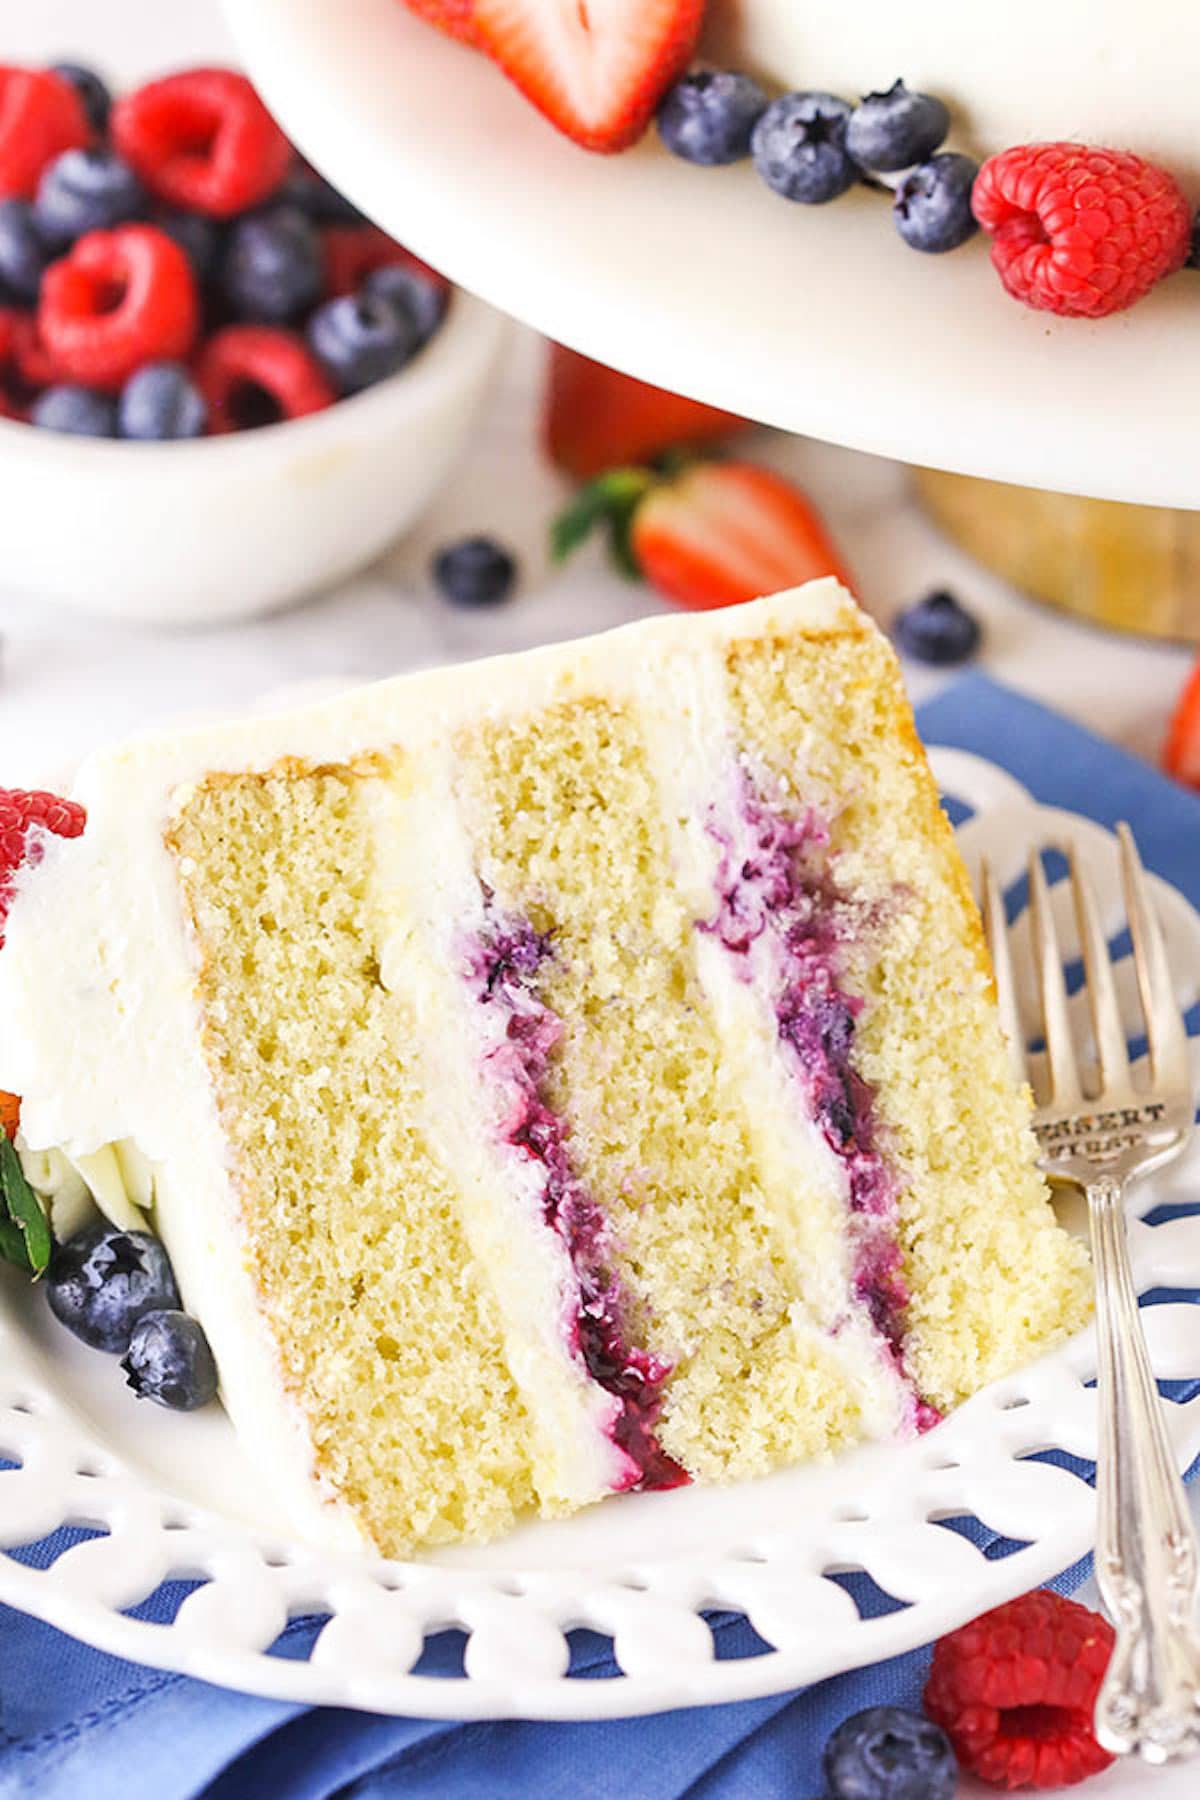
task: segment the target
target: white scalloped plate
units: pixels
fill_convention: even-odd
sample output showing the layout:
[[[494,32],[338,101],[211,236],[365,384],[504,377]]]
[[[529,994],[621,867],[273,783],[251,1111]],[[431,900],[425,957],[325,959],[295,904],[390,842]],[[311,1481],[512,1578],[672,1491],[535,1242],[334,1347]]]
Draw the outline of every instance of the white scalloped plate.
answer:
[[[795,1468],[755,1483],[614,1499],[567,1521],[527,1526],[500,1543],[405,1564],[317,1552],[282,1539],[264,1508],[251,1465],[218,1409],[188,1419],[136,1404],[112,1361],[81,1348],[52,1321],[42,1298],[10,1270],[0,1306],[0,1453],[23,1466],[0,1473],[0,1550],[32,1546],[66,1523],[97,1532],[46,1563],[0,1553],[0,1598],[112,1653],[264,1695],[424,1716],[596,1719],[775,1693],[910,1649],[1066,1568],[1092,1545],[1094,1493],[1079,1476],[1031,1455],[1052,1448],[1089,1460],[1096,1446],[1091,1333],[977,1396],[917,1443],[858,1449],[825,1466]],[[1122,924],[1113,840],[1091,822],[1039,807],[1008,775],[964,752],[932,753],[943,789],[975,810],[959,835],[969,864],[985,852],[1015,882],[1028,845],[1074,837],[1097,879],[1111,930]],[[1138,1289],[1200,1287],[1200,1217],[1133,1229]],[[1151,1354],[1160,1379],[1200,1375],[1200,1307],[1163,1303],[1147,1316]],[[1159,881],[1156,891],[1176,970],[1200,969],[1200,918],[1178,893]],[[612,1637],[620,1675],[603,1681],[569,1677],[567,1632],[579,1626]],[[744,1612],[765,1642],[762,1654],[721,1660],[705,1613]],[[460,1677],[411,1673],[427,1638],[452,1625],[468,1635]],[[199,1582],[167,1625],[127,1616],[168,1577]],[[266,1654],[290,1618],[329,1614],[307,1661]],[[834,1574],[861,1569],[903,1608],[866,1619]],[[1164,1179],[1138,1193],[1139,1208],[1198,1188],[1200,1143]],[[942,1521],[972,1516],[1023,1547],[992,1561]],[[1200,1398],[1170,1409],[1180,1467],[1200,1455]]]
[[[951,256],[919,256],[898,240],[882,196],[859,191],[827,207],[790,206],[769,192],[749,165],[704,171],[669,156],[651,138],[618,158],[587,154],[556,133],[484,59],[443,37],[391,0],[222,0],[241,54],[266,100],[299,145],[363,210],[469,290],[549,335],[626,372],[777,427],[907,461],[1032,486],[1184,508],[1197,506],[1192,422],[1200,411],[1200,357],[1195,356],[1197,277],[1177,277],[1128,313],[1096,323],[1055,319],[1012,302],[1000,289],[981,237]]]

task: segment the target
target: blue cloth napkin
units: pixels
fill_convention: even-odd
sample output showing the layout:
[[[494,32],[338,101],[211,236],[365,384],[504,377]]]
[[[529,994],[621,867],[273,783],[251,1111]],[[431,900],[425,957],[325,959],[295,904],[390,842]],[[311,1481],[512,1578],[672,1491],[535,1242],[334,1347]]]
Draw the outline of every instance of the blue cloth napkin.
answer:
[[[867,1704],[917,1702],[928,1654],[921,1651],[808,1689],[754,1702],[599,1724],[455,1724],[383,1717],[255,1699],[108,1658],[23,1615],[0,1607],[0,1796],[36,1795],[43,1800],[265,1800],[391,1800],[627,1800],[751,1800],[820,1794],[820,1748],[838,1721]],[[920,722],[926,741],[975,751],[1007,767],[1040,798],[1112,825],[1122,816],[1134,824],[1146,861],[1200,904],[1200,801],[1118,749],[978,674],[961,681],[922,710]],[[748,1625],[735,1617],[712,1621],[723,1655],[754,1648]],[[582,1637],[576,1651],[576,1666],[603,1675],[608,1655],[605,1641]],[[298,1620],[285,1635],[284,1653],[303,1656],[318,1626]],[[449,1635],[426,1651],[425,1668],[452,1669],[457,1650]],[[144,1608],[150,1616],[171,1616],[172,1595],[163,1593]],[[47,1563],[66,1540],[61,1535],[27,1556]],[[1060,1578],[1064,1589],[1075,1587],[1088,1571],[1082,1564]],[[990,1556],[1003,1554],[1006,1546],[975,1530]],[[1181,1398],[1200,1391],[1199,1382],[1177,1386]]]

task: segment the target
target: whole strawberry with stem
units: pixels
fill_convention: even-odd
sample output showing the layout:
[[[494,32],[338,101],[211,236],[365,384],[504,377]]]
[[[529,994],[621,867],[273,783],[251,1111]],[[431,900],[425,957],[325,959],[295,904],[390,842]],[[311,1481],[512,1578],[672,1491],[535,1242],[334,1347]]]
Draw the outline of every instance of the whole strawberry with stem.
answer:
[[[925,1713],[947,1733],[962,1769],[999,1788],[1059,1788],[1076,1784],[1108,1767],[1115,1760],[1095,1739],[1093,1724],[1096,1701],[1113,1650],[1114,1631],[1107,1619],[1057,1592],[1041,1589],[999,1606],[941,1639],[935,1647],[924,1694]]]
[[[773,470],[741,461],[687,463],[662,468],[632,467],[611,470],[583,488],[553,526],[552,551],[558,561],[566,557],[595,530],[605,530],[616,565],[631,577],[644,579],[675,604],[702,610],[740,603],[830,575],[852,588],[854,582],[819,513],[801,490]]]
[[[726,438],[745,427],[748,421],[704,403],[695,401],[620,373],[559,344],[550,345],[542,427],[543,444],[552,462],[577,479],[586,480],[616,466],[649,459],[681,446],[695,446]]]

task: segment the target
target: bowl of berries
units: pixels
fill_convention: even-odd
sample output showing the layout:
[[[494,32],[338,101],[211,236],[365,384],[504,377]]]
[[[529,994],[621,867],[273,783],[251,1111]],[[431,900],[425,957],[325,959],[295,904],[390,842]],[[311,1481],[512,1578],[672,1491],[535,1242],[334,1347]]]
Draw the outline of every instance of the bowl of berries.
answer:
[[[463,447],[503,343],[504,322],[368,222],[298,156],[245,77],[227,68],[188,69],[113,99],[92,71],[65,64],[52,69],[0,67],[0,467],[6,495],[5,579],[17,591],[151,624],[193,624],[251,615],[305,597],[368,564],[417,519]]]

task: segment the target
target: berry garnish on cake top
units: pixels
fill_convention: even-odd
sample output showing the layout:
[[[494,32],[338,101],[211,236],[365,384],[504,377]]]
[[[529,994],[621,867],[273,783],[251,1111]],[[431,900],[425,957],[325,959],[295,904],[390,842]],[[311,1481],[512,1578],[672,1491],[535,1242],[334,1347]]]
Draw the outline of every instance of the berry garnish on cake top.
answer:
[[[700,166],[722,166],[751,156],[762,179],[782,198],[807,205],[825,204],[858,186],[895,186],[892,219],[903,242],[922,253],[939,254],[961,247],[981,227],[993,235],[992,260],[1008,293],[1034,307],[1072,317],[1100,318],[1132,304],[1189,258],[1193,229],[1191,208],[1172,174],[1133,154],[1065,141],[1019,145],[979,164],[961,151],[941,149],[952,129],[951,111],[940,97],[910,90],[902,78],[853,102],[817,88],[770,98],[759,81],[740,69],[704,68],[679,75],[700,26],[701,0],[656,0],[652,7],[625,1],[602,12],[562,7],[558,0],[406,0],[411,9],[450,34],[492,56],[557,127],[587,149],[620,150],[636,140],[655,111],[661,141],[674,155]]]
[[[450,284],[362,217],[296,154],[243,74],[215,68],[186,70],[127,93],[109,109],[106,85],[89,71],[72,64],[59,73],[0,69],[0,415],[69,434],[147,443],[186,439],[298,418],[388,377],[407,365],[438,330],[447,308]],[[225,337],[251,328],[269,335]]]

